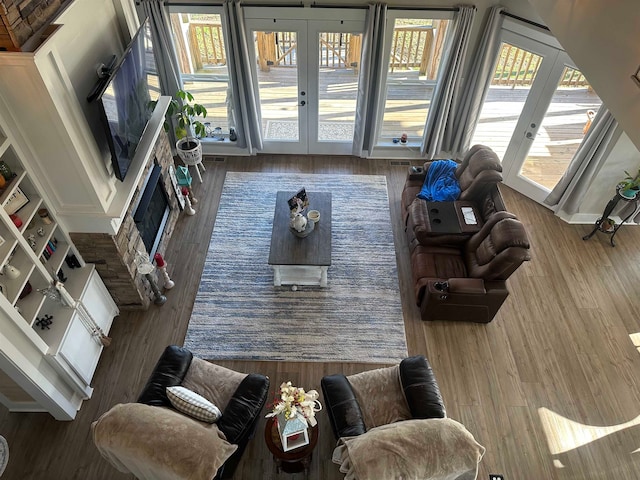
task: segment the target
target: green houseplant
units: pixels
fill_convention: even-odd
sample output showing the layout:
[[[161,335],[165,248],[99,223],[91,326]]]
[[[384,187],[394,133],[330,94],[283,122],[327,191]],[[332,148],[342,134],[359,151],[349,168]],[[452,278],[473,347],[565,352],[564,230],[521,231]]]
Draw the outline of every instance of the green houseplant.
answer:
[[[202,105],[194,102],[194,98],[192,94],[184,90],[178,90],[175,98],[172,98],[169,104],[166,115],[166,120],[164,124],[165,131],[169,131],[173,123],[177,141],[176,148],[178,155],[186,165],[198,165],[202,160],[202,148],[199,138],[207,135],[205,125],[197,117],[206,118],[207,114],[206,108]],[[151,101],[150,106],[155,109],[156,101]]]

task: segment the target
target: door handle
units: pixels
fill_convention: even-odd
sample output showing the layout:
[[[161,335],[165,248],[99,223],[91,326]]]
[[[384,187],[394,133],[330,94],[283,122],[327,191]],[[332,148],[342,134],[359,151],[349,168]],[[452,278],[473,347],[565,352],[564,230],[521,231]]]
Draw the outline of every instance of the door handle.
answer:
[[[526,134],[526,138],[530,139],[534,138],[534,136],[531,132],[527,132]]]
[[[304,100],[300,102],[299,105],[300,106],[305,106],[306,104],[306,103]]]

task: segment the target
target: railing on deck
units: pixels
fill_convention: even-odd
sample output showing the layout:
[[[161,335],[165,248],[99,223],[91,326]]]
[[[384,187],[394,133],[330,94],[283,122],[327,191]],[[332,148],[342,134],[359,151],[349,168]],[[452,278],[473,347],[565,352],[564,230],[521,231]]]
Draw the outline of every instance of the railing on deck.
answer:
[[[226,58],[223,40],[222,24],[217,24],[204,21],[191,20],[189,23],[188,33],[189,41],[189,48],[195,71],[201,70],[206,66],[226,65]]]
[[[514,88],[517,86],[530,86],[535,78],[542,61],[542,57],[526,50],[516,47],[507,43],[503,43],[499,53],[492,83],[492,85],[497,85],[510,86]],[[566,66],[558,86],[565,87],[590,87],[589,83],[581,72],[575,69]]]
[[[425,75],[431,79],[435,78],[442,53],[447,22],[434,21],[434,26],[400,26],[395,28],[392,43],[390,70],[418,69],[420,75]],[[180,56],[184,72],[196,73],[207,67],[227,64],[223,40],[222,26],[218,23],[190,19],[188,29],[188,52],[193,68],[189,68],[189,60]],[[352,68],[357,72],[359,68],[362,43],[362,35],[349,33],[322,33],[320,37],[320,66],[341,69]],[[297,62],[297,40],[295,32],[256,32],[256,43],[258,51],[258,63],[261,71],[269,71],[271,66],[295,66]]]
[[[396,26],[392,40],[390,71],[418,69],[420,76],[425,76],[429,79],[435,79],[442,54],[447,22],[434,19],[434,26]],[[221,24],[190,19],[188,29],[188,49],[194,71],[188,67],[187,59],[180,57],[184,72],[196,73],[204,68],[226,64],[226,58]],[[497,61],[492,85],[509,86],[513,88],[520,86],[530,86],[535,78],[542,60],[541,56],[503,42]],[[320,39],[320,66],[339,69],[352,68],[357,72],[360,64],[360,58],[362,35],[347,33],[322,33]],[[269,71],[271,66],[297,66],[297,40],[295,32],[257,32],[256,39],[260,71]],[[580,71],[566,66],[558,86],[569,87],[591,87]]]
[[[397,69],[402,69],[419,68],[419,75],[425,75],[427,71],[428,61],[430,56],[434,38],[432,26],[417,26],[413,27],[397,27],[394,31],[391,50],[391,56],[389,68],[392,73]]]
[[[269,71],[271,66],[289,67],[297,65],[297,44],[295,32],[256,32],[256,42],[258,50],[258,63],[261,71]],[[338,69],[356,67],[360,65],[361,35],[348,33],[322,33],[320,37],[319,66],[324,67],[329,67]]]

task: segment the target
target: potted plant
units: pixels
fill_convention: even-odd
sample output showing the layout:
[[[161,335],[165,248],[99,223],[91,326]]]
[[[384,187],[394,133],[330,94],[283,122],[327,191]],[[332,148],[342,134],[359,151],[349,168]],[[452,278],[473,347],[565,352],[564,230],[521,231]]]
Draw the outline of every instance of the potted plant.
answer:
[[[617,188],[618,193],[625,199],[635,199],[637,195],[640,190],[640,168],[637,173],[633,176],[627,171],[625,171],[626,177],[622,181],[618,183]]]
[[[176,148],[178,155],[186,165],[196,165],[202,161],[202,148],[199,138],[207,135],[205,126],[197,117],[207,118],[207,109],[202,105],[194,102],[194,98],[191,93],[180,89],[176,94],[176,98],[172,98],[169,104],[166,115],[167,119],[164,124],[165,131],[168,131],[171,126],[169,119],[174,120],[176,138],[178,139],[176,143]],[[151,108],[155,108],[156,101],[150,102]]]

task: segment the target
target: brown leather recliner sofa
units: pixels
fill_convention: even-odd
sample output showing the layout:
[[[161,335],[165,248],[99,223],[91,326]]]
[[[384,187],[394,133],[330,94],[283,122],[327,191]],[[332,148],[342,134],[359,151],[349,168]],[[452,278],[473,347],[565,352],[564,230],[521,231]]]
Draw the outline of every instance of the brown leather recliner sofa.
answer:
[[[455,211],[460,211],[459,205],[472,205],[476,213],[477,224],[458,233],[437,233],[430,225],[434,204],[415,197],[423,185],[430,162],[426,162],[421,172],[409,171],[402,196],[402,208],[410,254],[416,300],[423,320],[451,320],[487,323],[492,320],[509,294],[506,285],[507,278],[525,261],[530,259],[528,238],[524,227],[515,216],[507,211],[497,184],[502,180],[500,160],[488,146],[476,145],[467,152],[455,172],[461,191]]]

